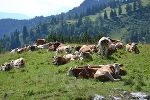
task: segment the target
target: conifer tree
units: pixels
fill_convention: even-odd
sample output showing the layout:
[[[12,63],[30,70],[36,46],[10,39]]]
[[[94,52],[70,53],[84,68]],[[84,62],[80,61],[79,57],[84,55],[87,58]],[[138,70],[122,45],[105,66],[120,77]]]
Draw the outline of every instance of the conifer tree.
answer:
[[[108,19],[108,16],[106,10],[104,12],[104,19]]]

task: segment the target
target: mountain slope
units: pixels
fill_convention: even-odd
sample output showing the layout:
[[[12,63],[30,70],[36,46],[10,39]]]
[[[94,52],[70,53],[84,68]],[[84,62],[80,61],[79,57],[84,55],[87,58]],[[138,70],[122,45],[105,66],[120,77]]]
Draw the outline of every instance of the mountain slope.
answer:
[[[106,4],[112,0],[86,0],[82,3],[81,4],[79,7],[76,7],[68,12],[69,13],[73,14],[72,13],[74,14],[75,13],[79,15],[82,13],[84,13],[88,10],[86,9],[89,9],[97,5],[101,5]]]
[[[11,19],[1,19],[0,22],[0,39],[4,34],[8,35],[12,33],[17,29],[18,31],[22,31],[23,26],[26,26],[30,31],[30,28],[40,23],[41,22],[42,23],[43,22],[47,22],[49,18],[45,18],[41,16],[37,17],[36,17],[32,19],[27,20],[23,20]]]

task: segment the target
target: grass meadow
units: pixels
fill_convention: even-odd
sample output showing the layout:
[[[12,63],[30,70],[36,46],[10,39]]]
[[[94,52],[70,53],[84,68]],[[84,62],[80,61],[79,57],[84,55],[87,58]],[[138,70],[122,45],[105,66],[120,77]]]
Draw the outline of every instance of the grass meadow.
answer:
[[[51,58],[56,54],[53,52],[49,52],[46,50],[40,50],[32,52],[27,52],[20,54],[11,54],[7,53],[3,54],[0,54],[0,64],[11,61],[11,60],[16,59],[21,57],[25,58],[25,63],[26,61],[25,67],[20,69],[13,69],[9,71],[5,72],[0,72],[0,99],[4,99],[19,100],[25,99],[34,100],[32,99],[64,100],[76,99],[81,100],[86,100],[88,99],[95,94],[105,95],[108,99],[108,95],[120,95],[121,92],[125,90],[137,92],[138,91],[142,91],[147,93],[150,94],[150,45],[139,45],[140,53],[141,54],[135,54],[129,53],[124,50],[120,50],[116,53],[115,53],[108,59],[102,59],[100,55],[95,54],[91,55],[93,56],[93,61],[76,61],[68,62],[70,63],[64,65],[58,66],[52,64],[53,59]],[[91,65],[108,64],[115,63],[115,62],[124,64],[125,70],[127,71],[127,75],[122,77],[122,80],[117,82],[103,82],[97,81],[93,79],[77,79],[74,77],[67,76],[67,72],[70,67],[72,67],[84,65]]]

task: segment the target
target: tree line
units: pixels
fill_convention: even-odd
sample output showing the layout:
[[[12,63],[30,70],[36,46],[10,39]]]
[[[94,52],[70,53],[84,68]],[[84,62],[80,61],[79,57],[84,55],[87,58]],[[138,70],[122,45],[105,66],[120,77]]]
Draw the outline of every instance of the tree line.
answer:
[[[142,2],[139,0],[137,1],[133,0],[132,3],[133,1],[132,5],[130,1],[121,1],[126,3],[126,9],[127,15],[122,15],[122,3],[119,3],[115,1],[116,2],[111,5],[110,20],[108,17],[107,12],[108,11],[104,10],[104,14],[102,17],[100,11],[98,15],[94,21],[88,16],[78,16],[77,19],[69,20],[68,20],[63,16],[62,16],[58,18],[54,16],[50,18],[48,22],[38,24],[37,26],[33,27],[30,29],[27,28],[27,26],[23,26],[21,31],[20,31],[16,29],[10,36],[4,35],[2,39],[0,39],[0,48],[4,48],[3,49],[4,51],[23,46],[25,44],[33,44],[36,39],[39,38],[45,38],[49,41],[56,41],[72,43],[97,43],[98,40],[103,36],[111,36],[114,31],[119,34],[123,34],[121,38],[123,40],[126,42],[141,42],[150,43],[150,32],[149,28],[150,22],[150,6],[144,7],[142,6]],[[128,7],[129,5],[133,7],[130,7],[130,11]],[[118,8],[118,11],[115,9]],[[126,30],[127,31],[122,31],[122,30]]]

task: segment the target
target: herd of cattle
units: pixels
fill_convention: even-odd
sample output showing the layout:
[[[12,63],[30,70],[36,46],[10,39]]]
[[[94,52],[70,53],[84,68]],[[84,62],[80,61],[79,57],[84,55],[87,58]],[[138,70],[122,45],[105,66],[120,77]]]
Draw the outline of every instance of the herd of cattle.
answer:
[[[34,51],[40,49],[48,49],[48,51],[54,51],[56,54],[57,55],[53,57],[53,64],[58,65],[62,65],[67,63],[73,60],[85,60],[85,59],[89,60],[93,60],[92,55],[93,53],[97,53],[101,55],[103,57],[101,58],[106,57],[106,58],[110,56],[119,49],[127,48],[126,49],[126,51],[131,52],[133,52],[137,54],[140,53],[136,43],[127,44],[126,46],[119,40],[114,40],[109,37],[102,37],[98,42],[97,46],[93,44],[89,45],[84,45],[74,46],[66,45],[60,42],[51,42],[47,43],[45,39],[37,39],[34,45],[27,45],[22,48],[17,48],[10,51],[10,53],[21,53],[29,51]],[[85,66],[74,68],[70,68],[68,72],[68,75],[84,78],[93,78],[99,80],[105,81],[106,80],[116,81],[120,80],[121,77],[119,76],[127,74],[126,73],[126,72],[123,68],[123,64],[120,64],[117,63],[113,64],[104,65],[92,66]],[[19,58],[19,59],[11,61],[12,62],[6,63],[1,65],[0,70],[5,71],[12,69],[14,67],[18,68],[22,67],[25,63],[24,59],[23,58]],[[64,54],[63,56],[61,55],[61,56],[58,54]]]

